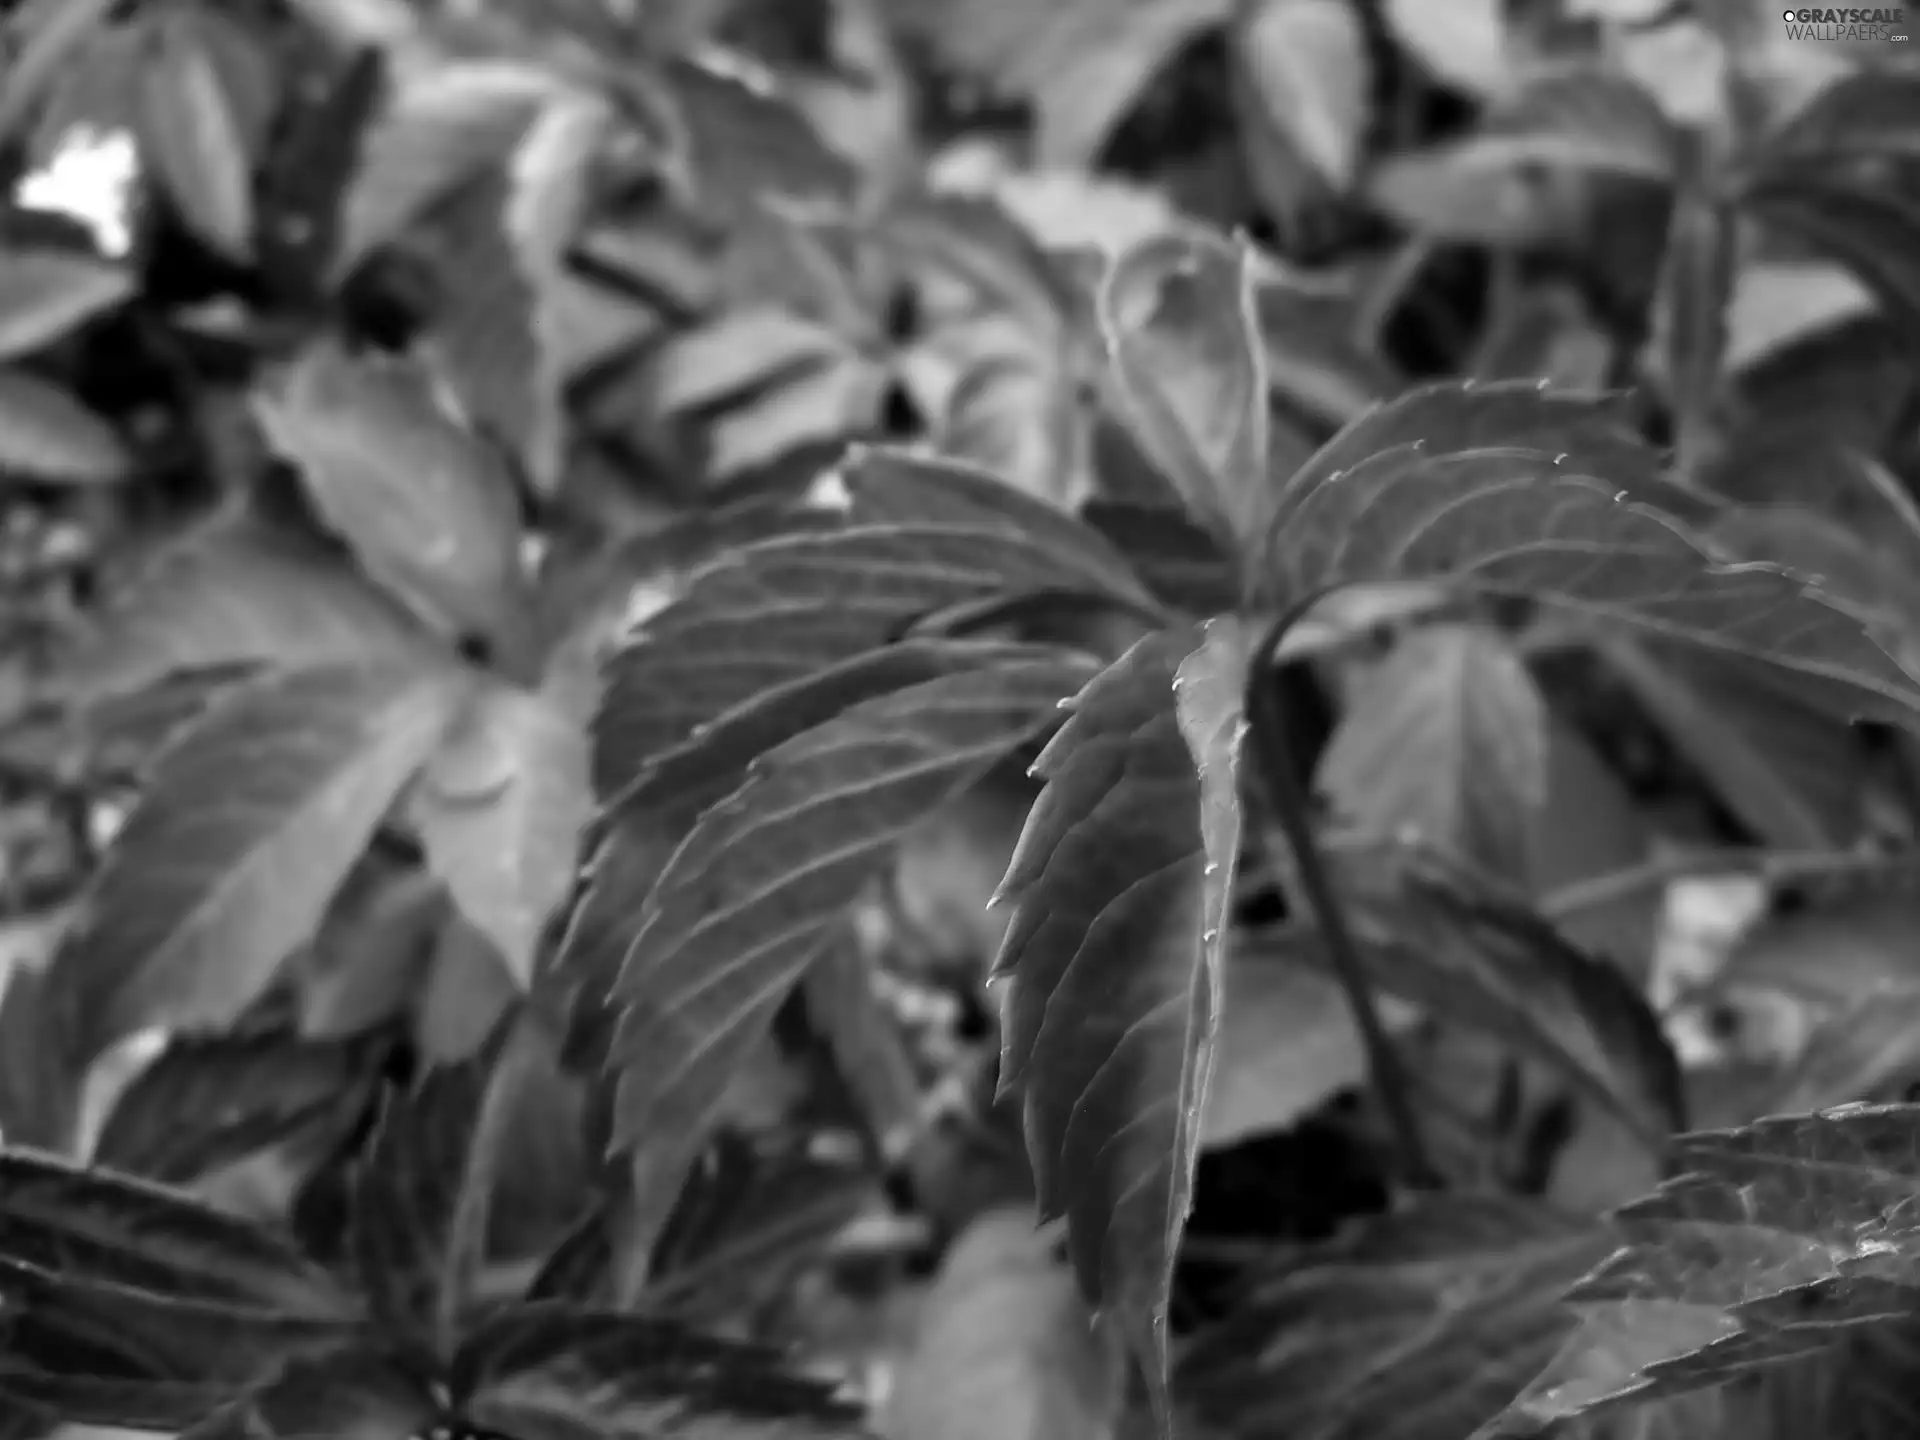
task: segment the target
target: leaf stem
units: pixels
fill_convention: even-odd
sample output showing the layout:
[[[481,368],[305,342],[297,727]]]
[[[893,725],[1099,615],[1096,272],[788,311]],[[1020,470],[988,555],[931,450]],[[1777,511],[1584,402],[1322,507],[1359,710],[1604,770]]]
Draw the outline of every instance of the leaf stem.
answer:
[[[1301,606],[1273,621],[1255,651],[1248,696],[1253,766],[1293,855],[1299,877],[1368,1057],[1372,1082],[1399,1148],[1407,1182],[1419,1189],[1438,1188],[1440,1178],[1429,1157],[1412,1104],[1410,1082],[1381,1020],[1376,999],[1314,837],[1308,799],[1294,772],[1295,761],[1271,679],[1270,662],[1284,633],[1307,607]]]

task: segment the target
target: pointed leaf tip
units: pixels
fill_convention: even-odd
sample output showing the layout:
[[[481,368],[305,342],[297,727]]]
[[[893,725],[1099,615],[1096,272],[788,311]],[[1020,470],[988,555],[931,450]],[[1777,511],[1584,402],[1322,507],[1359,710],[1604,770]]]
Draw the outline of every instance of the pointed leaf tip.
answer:
[[[1130,1338],[1162,1415],[1166,1409],[1166,1315],[1174,1252],[1186,1219],[1219,1018],[1224,947],[1241,816],[1231,754],[1246,677],[1246,638],[1236,623],[1182,627],[1147,636],[1091,682],[1037,766],[1047,780],[1027,819],[1003,888],[1016,903],[994,971],[1013,979],[1003,996],[1002,1093],[1019,1090],[1043,1218],[1065,1215],[1076,1275],[1089,1304],[1111,1315]]]

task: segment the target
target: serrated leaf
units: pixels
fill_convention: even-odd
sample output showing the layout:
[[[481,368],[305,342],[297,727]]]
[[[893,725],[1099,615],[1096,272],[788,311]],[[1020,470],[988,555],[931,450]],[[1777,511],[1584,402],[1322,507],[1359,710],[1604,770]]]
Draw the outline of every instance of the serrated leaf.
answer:
[[[1250,246],[1174,238],[1150,241],[1121,257],[1107,274],[1098,294],[1099,319],[1110,368],[1132,435],[1198,519],[1225,541],[1245,534],[1267,484],[1270,423],[1265,339],[1258,320],[1256,259]]]
[[[0,1151],[0,1296],[10,1311],[7,1370],[0,1391],[74,1422],[166,1430],[183,1429],[293,1355],[339,1346],[359,1322],[358,1308],[329,1278],[276,1235],[166,1190],[103,1170],[75,1168],[32,1153]]]
[[[11,1148],[0,1153],[0,1251],[13,1266],[41,1269],[57,1280],[98,1281],[183,1298],[251,1306],[317,1321],[350,1322],[358,1308],[328,1277],[277,1235],[156,1184]]]
[[[257,1035],[178,1036],[120,1092],[92,1148],[90,1163],[167,1185],[189,1186],[221,1168],[292,1138],[354,1115],[364,1097],[370,1051],[364,1043],[309,1040],[280,1031]]]
[[[515,1307],[483,1323],[462,1348],[449,1381],[455,1411],[473,1428],[499,1434],[712,1436],[714,1440],[861,1440],[858,1408],[836,1399],[832,1387],[794,1374],[778,1351],[761,1346],[703,1336],[657,1319],[550,1303]]]
[[[1529,890],[1529,845],[1534,815],[1545,802],[1548,770],[1546,705],[1523,661],[1494,632],[1466,625],[1438,625],[1409,632],[1350,696],[1346,713],[1319,762],[1318,781],[1341,816],[1371,834],[1398,836],[1411,833],[1492,876]]]
[[[1192,37],[1223,22],[1231,12],[1231,0],[1079,0],[1039,9],[1011,0],[927,0],[904,7],[908,24],[918,27],[950,62],[1009,93],[1033,99],[1036,112],[1036,162],[1051,166],[1087,166],[1147,83]]]
[[[304,535],[267,523],[239,508],[224,508],[160,545],[126,584],[110,594],[63,662],[55,683],[60,693],[85,706],[141,691],[176,673],[254,665],[297,668],[384,657],[416,657],[425,653],[426,638],[403,611],[368,584],[351,567]]]
[[[755,759],[739,789],[705,812],[675,852],[644,902],[614,993],[621,1012],[610,1061],[619,1075],[615,1143],[627,1147],[653,1136],[700,1137],[742,1056],[899,839],[930,812],[976,782],[994,763],[1045,724],[1088,673],[1084,662],[1042,650],[954,642],[949,673],[854,705]]]
[[[898,449],[864,446],[852,450],[839,473],[852,501],[852,518],[860,522],[941,523],[964,527],[981,527],[1051,545],[1064,583],[1060,592],[1104,597],[1117,607],[1133,606],[1153,613],[1148,592],[1132,569],[1131,563],[1105,536],[1059,506],[1009,484],[990,472],[946,457],[925,456]]]
[[[1371,100],[1371,66],[1359,11],[1346,0],[1258,0],[1240,11],[1234,31],[1236,46],[1261,105],[1282,134],[1328,183],[1340,191],[1352,183],[1362,156]]]
[[[1121,1374],[1106,1336],[1092,1326],[1070,1276],[1052,1256],[1051,1237],[1035,1231],[1030,1212],[1023,1208],[989,1211],[956,1239],[925,1299],[925,1320],[903,1358],[886,1405],[886,1433],[895,1440],[1111,1440],[1119,1407]]]
[[[424,370],[403,360],[353,357],[325,342],[309,347],[273,391],[257,395],[256,406],[270,442],[298,467],[318,511],[356,552],[370,573],[434,625],[457,636],[478,635],[496,643],[515,637],[525,621],[519,514],[512,482],[495,457],[441,405]]]
[[[1720,563],[1673,513],[1700,504],[1657,477],[1653,457],[1604,421],[1604,407],[1523,384],[1468,385],[1427,386],[1348,426],[1285,485],[1267,535],[1268,556],[1257,577],[1265,600],[1284,610],[1339,585],[1372,579],[1444,578],[1472,588],[1525,595],[1593,621],[1765,661],[1850,691],[1862,712],[1909,723],[1920,688],[1869,636],[1861,618],[1839,601],[1774,566]],[[1421,432],[1405,437],[1414,416],[1424,421]]]
[[[1081,1291],[1095,1308],[1113,1312],[1147,1375],[1161,1423],[1166,1426],[1167,1308],[1175,1251],[1187,1217],[1217,1039],[1230,897],[1241,829],[1237,773],[1249,642],[1237,623],[1225,618],[1148,635],[1074,697],[1067,720],[1033,767],[1046,785],[1030,813],[998,896],[1014,906],[993,973],[1011,979],[1002,1004],[1001,1090],[1019,1090],[1042,1216],[1068,1215],[1070,1248]]]
[[[136,463],[114,427],[67,392],[20,368],[0,367],[0,476],[12,471],[37,480],[81,484],[106,484],[124,481],[132,475]]]
[[[437,743],[462,695],[460,679],[448,670],[374,664],[321,666],[265,677],[237,689],[161,754],[145,791],[92,884],[84,917],[66,937],[56,958],[62,980],[77,996],[80,1053],[93,1056],[122,1036],[157,1024],[183,1028],[227,1024],[255,1000],[289,952],[313,930],[330,898],[396,797]]]
[[[1613,1240],[1603,1230],[1519,1197],[1460,1195],[1430,1198],[1393,1215],[1362,1220],[1336,1239],[1257,1265],[1229,1319],[1199,1333],[1179,1372],[1201,1415],[1238,1433],[1284,1435],[1305,1440],[1456,1440],[1499,1410],[1548,1362],[1577,1319],[1560,1301],[1565,1288],[1605,1256]]]
[[[9,246],[0,250],[0,360],[12,361],[60,340],[96,316],[113,309],[132,296],[136,288],[134,278],[125,267],[107,264],[86,254],[45,247],[19,248]]]
[[[649,618],[638,637],[609,662],[606,694],[593,726],[595,791],[604,801],[618,796],[642,773],[733,707],[895,639],[916,622],[958,606],[1040,594],[1077,595],[1132,603],[1140,593],[1126,566],[1098,535],[1055,511],[1044,528],[1023,524],[1026,513],[1047,508],[1006,487],[960,467],[921,462],[897,463],[881,451],[852,456],[836,478],[850,495],[851,525],[824,533],[775,536],[724,555],[695,575],[676,601]],[[948,499],[930,479],[953,476]]]
[[[594,811],[587,730],[598,688],[591,655],[572,647],[557,654],[538,691],[495,682],[484,686],[416,781],[409,811],[424,840],[428,865],[445,880],[462,913],[491,941],[523,988],[530,983],[535,949],[549,918],[571,891],[582,834]]]
[[[140,137],[143,156],[159,176],[183,221],[198,237],[228,257],[244,260],[251,252],[254,226],[253,193],[254,154],[243,118],[205,32],[206,19],[184,7],[157,15],[149,32],[151,49],[141,69]]]
[[[570,1024],[567,1063],[596,1072],[603,1071],[617,1013],[608,1003],[637,921],[635,911],[676,849],[704,811],[739,787],[752,760],[837,716],[843,709],[943,675],[952,664],[948,642],[919,638],[865,651],[763,692],[722,714],[696,742],[651,762],[625,790],[611,797],[588,868],[588,885],[572,916],[548,980],[566,992]]]
[[[1916,1294],[1914,1211],[1917,1106],[1858,1106],[1762,1121],[1741,1129],[1698,1133],[1675,1140],[1671,1181],[1617,1215],[1622,1248],[1568,1294],[1583,1313],[1583,1326],[1487,1436],[1511,1434],[1634,1402],[1710,1388],[1795,1358],[1816,1356],[1848,1341],[1850,1331],[1889,1328],[1911,1318]]]
[[[474,1298],[473,1287],[485,1253],[488,1224],[507,1137],[513,1086],[532,1054],[529,1016],[523,1010],[503,1021],[477,1055],[461,1063],[431,1068],[408,1088],[388,1090],[372,1137],[352,1176],[347,1239],[355,1272],[375,1315],[392,1334],[418,1341],[445,1363],[456,1353]]]

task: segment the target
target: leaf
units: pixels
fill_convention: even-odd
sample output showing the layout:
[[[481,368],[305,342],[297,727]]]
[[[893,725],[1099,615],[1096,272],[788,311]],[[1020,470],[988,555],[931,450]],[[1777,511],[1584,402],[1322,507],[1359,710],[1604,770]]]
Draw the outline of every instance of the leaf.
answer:
[[[350,1349],[337,1354],[297,1360],[279,1369],[271,1378],[185,1434],[184,1440],[293,1440],[312,1435],[352,1436],[356,1440],[403,1440],[432,1430],[440,1416],[427,1385],[384,1357]]]
[[[208,27],[215,19],[182,7],[156,16],[149,31],[151,50],[141,68],[140,136],[143,155],[159,176],[183,221],[200,238],[231,259],[250,256],[254,229],[253,176],[256,158],[234,95],[214,53]]]
[[[1920,274],[1907,259],[1920,229],[1920,208],[1912,197],[1910,168],[1916,157],[1911,119],[1920,111],[1920,79],[1896,72],[1851,76],[1827,88],[1761,146],[1738,186],[1737,199],[1762,221],[1785,228],[1850,269],[1887,304],[1904,312],[1910,324],[1920,314]]]
[[[774,75],[741,62],[737,52],[697,56],[673,55],[647,77],[659,85],[679,126],[672,160],[677,178],[703,213],[730,230],[751,232],[787,214],[844,212],[851,207],[860,177],[849,160],[827,145],[815,126],[807,121]]]
[[[360,1320],[355,1304],[326,1275],[273,1234],[168,1191],[99,1169],[79,1169],[30,1152],[0,1151],[0,1293],[10,1308],[6,1393],[10,1399],[48,1408],[72,1422],[164,1430],[181,1430],[289,1357],[342,1344]]]
[[[84,707],[144,690],[174,674],[239,666],[302,668],[383,657],[418,658],[425,652],[423,638],[407,615],[334,555],[306,535],[265,522],[240,508],[223,508],[162,544],[106,602],[65,658],[55,682],[61,693]]]
[[[1914,122],[1920,115],[1920,79],[1898,70],[1864,70],[1823,88],[1818,95],[1769,136],[1757,159],[1760,164],[1825,160],[1837,152],[1891,159],[1910,159],[1920,154]]]
[[[1509,53],[1504,5],[1495,0],[1388,0],[1383,9],[1394,36],[1439,80],[1479,97],[1506,89],[1515,70]]]
[[[550,918],[572,889],[582,834],[593,812],[587,727],[598,687],[590,653],[561,651],[538,691],[492,682],[481,689],[415,784],[409,810],[423,837],[429,866],[444,878],[463,914],[491,940],[523,988],[530,982],[535,948]]]
[[[760,694],[722,715],[693,743],[656,759],[610,801],[588,869],[588,880],[546,981],[564,991],[570,1020],[567,1063],[594,1072],[604,1072],[615,1014],[609,999],[638,921],[636,911],[675,850],[704,812],[743,784],[751,761],[858,704],[947,674],[953,662],[949,642],[918,638],[863,652]]]
[[[1346,0],[1260,0],[1242,9],[1235,23],[1235,46],[1261,104],[1282,136],[1337,190],[1344,190],[1354,181],[1363,153],[1371,99],[1371,69],[1364,30],[1357,10]]]
[[[83,918],[65,939],[53,963],[78,997],[81,1055],[93,1056],[122,1036],[155,1025],[189,1028],[228,1024],[257,998],[287,954],[308,935],[395,797],[439,740],[460,697],[460,682],[446,670],[374,664],[324,666],[268,676],[240,688],[164,751],[154,764],[152,779],[93,882]]]
[[[1532,819],[1545,803],[1548,771],[1546,705],[1522,659],[1494,632],[1467,625],[1436,625],[1407,633],[1351,696],[1344,716],[1320,761],[1317,779],[1340,815],[1367,833],[1398,837],[1410,834],[1500,879],[1529,890]]]
[[[1914,1126],[1920,1107],[1853,1105],[1816,1114],[1768,1119],[1740,1129],[1697,1133],[1675,1140],[1670,1181],[1617,1215],[1622,1247],[1567,1296],[1584,1313],[1582,1326],[1543,1374],[1518,1398],[1505,1422],[1482,1435],[1515,1435],[1619,1405],[1700,1390],[1847,1343],[1851,1331],[1888,1327],[1913,1313]]]
[[[785,1437],[860,1440],[859,1409],[836,1399],[830,1386],[791,1373],[779,1353],[765,1347],[698,1335],[657,1319],[548,1303],[512,1308],[481,1324],[457,1357],[449,1382],[453,1407],[470,1428],[490,1433],[568,1436],[605,1435],[711,1435],[717,1440],[781,1440]]]
[[[1618,967],[1582,952],[1507,892],[1493,890],[1434,854],[1396,843],[1362,842],[1329,846],[1327,854],[1366,965],[1382,988],[1450,1021],[1486,1033],[1549,1063],[1653,1150],[1681,1122],[1682,1086],[1675,1056],[1645,997]],[[1331,969],[1314,932],[1281,933],[1280,944],[1310,942],[1296,952]]]
[[[1191,613],[1211,613],[1232,608],[1239,597],[1231,562],[1214,539],[1194,524],[1192,518],[1176,505],[1126,500],[1095,494],[1082,509],[1086,520],[1123,552],[1153,591],[1168,603]]]
[[[850,923],[843,944],[828,944],[803,978],[804,1006],[810,1032],[823,1041],[837,1077],[856,1115],[883,1155],[894,1155],[922,1130],[926,1103],[920,1076],[902,1026],[879,992],[879,958],[856,940],[857,928]]]
[[[1920,897],[1907,882],[1911,875],[1897,860],[1892,871],[1864,855],[1856,866],[1841,870],[1822,884],[1817,873],[1802,882],[1805,904],[1758,917],[1733,942],[1720,977],[1731,983],[1777,988],[1828,1007],[1843,1005],[1868,990],[1912,978],[1912,964],[1905,938],[1920,916]]]
[[[44,970],[15,960],[8,968],[0,1003],[0,1140],[9,1145],[30,1147],[52,1153],[63,1153],[73,1142],[86,1077],[68,1052],[68,1019],[53,1003],[56,997]]]
[[[1248,643],[1235,622],[1219,618],[1200,627],[1168,629],[1144,638],[1073,698],[1068,719],[1033,766],[1046,785],[1031,811],[997,898],[1014,904],[994,974],[1011,978],[1002,1002],[1001,1091],[1019,1089],[1042,1217],[1068,1216],[1071,1255],[1081,1291],[1094,1308],[1113,1312],[1149,1379],[1161,1425],[1167,1421],[1167,1306],[1175,1253],[1188,1211],[1217,1039],[1229,908],[1240,826],[1237,772]]]
[[[648,1284],[642,1298],[646,1312],[697,1322],[724,1323],[725,1315],[752,1308],[754,1297],[777,1289],[808,1264],[874,1200],[872,1175],[790,1146],[767,1151],[723,1130],[696,1163],[652,1252]]]
[[[1199,1333],[1181,1368],[1181,1381],[1202,1415],[1236,1434],[1296,1435],[1302,1440],[1456,1440],[1504,1406],[1544,1366],[1577,1321],[1560,1299],[1566,1287],[1607,1254],[1610,1236],[1528,1199],[1492,1195],[1450,1195],[1423,1199],[1396,1214],[1362,1220],[1336,1239],[1258,1265],[1228,1319]]]
[[[1583,231],[1590,178],[1577,170],[1540,167],[1511,162],[1499,149],[1483,152],[1476,136],[1382,157],[1363,177],[1364,196],[1369,206],[1421,239],[1511,249],[1563,246]]]
[[[1125,563],[1095,532],[996,481],[956,465],[895,458],[880,450],[851,456],[837,476],[854,501],[848,526],[827,533],[781,535],[730,552],[696,574],[676,601],[653,616],[607,666],[607,690],[593,727],[595,792],[609,801],[731,709],[894,639],[917,622],[959,607],[1047,593],[1148,604]]]
[[[281,1312],[290,1319],[349,1323],[357,1309],[325,1273],[272,1233],[159,1186],[127,1176],[10,1148],[0,1153],[0,1251],[10,1266],[40,1269],[56,1280],[107,1282],[181,1298],[230,1303]]]
[[[190,1186],[222,1168],[298,1136],[312,1134],[357,1114],[364,1101],[370,1051],[365,1043],[311,1040],[272,1030],[259,1035],[178,1036],[120,1092],[91,1150],[90,1163],[171,1186]]]
[[[349,543],[371,574],[434,626],[456,636],[478,635],[499,645],[525,623],[519,515],[511,480],[495,458],[442,407],[420,367],[401,360],[351,357],[324,341],[307,349],[274,391],[256,396],[257,411],[271,443],[298,467],[321,517]]]
[[[532,1023],[524,1009],[513,1012],[471,1060],[427,1070],[409,1089],[388,1091],[372,1136],[351,1177],[347,1246],[374,1315],[392,1335],[419,1342],[443,1362],[451,1362],[465,1331],[480,1266],[486,1258],[488,1224],[506,1153],[516,1086],[534,1055]]]
[[[1123,1376],[1104,1337],[1092,1327],[1069,1273],[1056,1264],[1050,1239],[1036,1231],[1025,1207],[991,1211],[974,1221],[952,1246],[923,1301],[923,1322],[901,1363],[888,1399],[885,1430],[892,1440],[1110,1440],[1114,1433]]]
[[[587,197],[588,170],[610,118],[607,103],[595,93],[560,92],[541,106],[512,150],[435,208],[415,233],[435,250],[443,284],[428,342],[460,393],[468,413],[503,438],[537,491],[551,496],[560,482],[566,437],[561,368],[567,264]]]
[[[508,155],[523,140],[541,109],[555,94],[555,81],[533,66],[503,62],[473,62],[426,67],[399,78],[385,109],[369,129],[360,153],[360,164],[343,199],[330,267],[336,285],[378,248],[396,239],[411,223]]]
[[[1581,69],[1547,74],[1532,81],[1496,107],[1468,146],[1475,164],[1487,166],[1545,165],[1659,182],[1672,181],[1681,163],[1681,135],[1646,89],[1626,77]]]
[[[344,55],[309,52],[305,62],[315,67],[310,83],[291,86],[281,95],[283,115],[260,178],[255,243],[258,266],[275,288],[297,303],[320,305],[337,289],[329,272],[345,226],[349,184],[367,154],[370,123],[391,79],[384,52],[373,45],[361,45]]]
[[[112,426],[64,390],[16,367],[0,367],[0,476],[11,470],[37,480],[78,484],[108,484],[126,481],[134,471],[135,461]]]
[[[1603,658],[1669,740],[1701,774],[1727,808],[1767,844],[1790,850],[1843,849],[1859,837],[1864,821],[1863,800],[1867,787],[1867,762],[1858,738],[1797,688],[1794,679],[1748,661],[1672,646],[1651,645],[1622,638],[1605,643]]]
[[[26,248],[7,247],[0,249],[0,361],[12,361],[57,342],[88,322],[128,300],[135,293],[135,280],[125,267],[107,264],[84,253],[46,247]]]
[[[625,1148],[651,1136],[700,1137],[742,1056],[899,839],[935,808],[978,781],[993,764],[1043,726],[1088,672],[1083,662],[1040,649],[953,643],[950,673],[852,705],[833,718],[759,756],[736,791],[706,812],[679,846],[649,893],[627,950],[614,997],[621,1013],[611,1059],[619,1077],[615,1141]]]
[[[927,36],[939,54],[957,67],[989,81],[1005,93],[1033,98],[1036,114],[1035,161],[1044,166],[1088,166],[1149,80],[1193,37],[1222,23],[1232,11],[1228,0],[1083,0],[1039,10],[1011,0],[918,0],[904,7],[906,22]]]
[[[1740,197],[1745,207],[1760,221],[1788,232],[1808,246],[1847,267],[1908,326],[1920,322],[1920,275],[1906,262],[1920,229],[1920,205],[1896,189],[1867,190],[1845,177],[1841,156],[1816,169],[1769,173],[1749,184]]]
[[[1259,328],[1254,253],[1244,241],[1238,248],[1171,238],[1148,242],[1123,256],[1107,274],[1098,294],[1099,319],[1111,373],[1133,436],[1197,518],[1222,539],[1244,536],[1266,482],[1270,426],[1265,341]]]
[[[61,0],[42,0],[38,3],[17,7],[6,18],[7,66],[5,88],[0,93],[0,139],[11,142],[58,79],[71,73],[68,60],[83,55],[111,11],[111,0],[79,0],[79,4]]]
[[[1842,603],[1773,566],[1719,564],[1665,507],[1675,490],[1652,475],[1652,462],[1624,433],[1610,433],[1593,401],[1551,394],[1525,384],[1428,386],[1356,422],[1327,444],[1283,489],[1268,531],[1269,558],[1259,572],[1264,597],[1282,611],[1338,585],[1373,579],[1446,578],[1477,589],[1524,594],[1592,621],[1760,660],[1845,689],[1859,712],[1906,720],[1920,691]],[[1511,416],[1514,427],[1503,442],[1494,430]],[[1424,433],[1402,439],[1416,416]],[[1556,413],[1573,422],[1554,429]]]
[[[1253,947],[1229,960],[1227,988],[1232,1000],[1222,1012],[1219,1060],[1207,1102],[1203,1143],[1208,1149],[1229,1146],[1254,1136],[1287,1129],[1345,1089],[1364,1084],[1367,1073],[1366,1055],[1346,998],[1332,977],[1283,951]],[[1382,1005],[1383,1016],[1397,1029],[1415,1015],[1389,999]]]
[[[1803,1114],[1864,1099],[1887,1098],[1898,1087],[1909,1087],[1920,1072],[1920,984],[1895,982],[1865,988],[1817,1026],[1786,1073],[1767,1092],[1760,1114]]]

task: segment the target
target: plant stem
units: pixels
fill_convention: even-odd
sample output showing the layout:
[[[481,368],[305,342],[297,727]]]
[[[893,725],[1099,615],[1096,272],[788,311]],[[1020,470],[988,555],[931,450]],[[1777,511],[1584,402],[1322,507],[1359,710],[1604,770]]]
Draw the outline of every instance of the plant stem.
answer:
[[[1273,622],[1255,652],[1248,694],[1253,766],[1292,852],[1303,890],[1320,930],[1367,1055],[1372,1082],[1399,1148],[1407,1182],[1419,1189],[1438,1188],[1440,1178],[1429,1157],[1413,1107],[1409,1079],[1386,1032],[1371,985],[1330,880],[1313,831],[1308,798],[1295,776],[1292,748],[1274,688],[1270,661],[1284,632],[1297,616],[1298,611]]]

